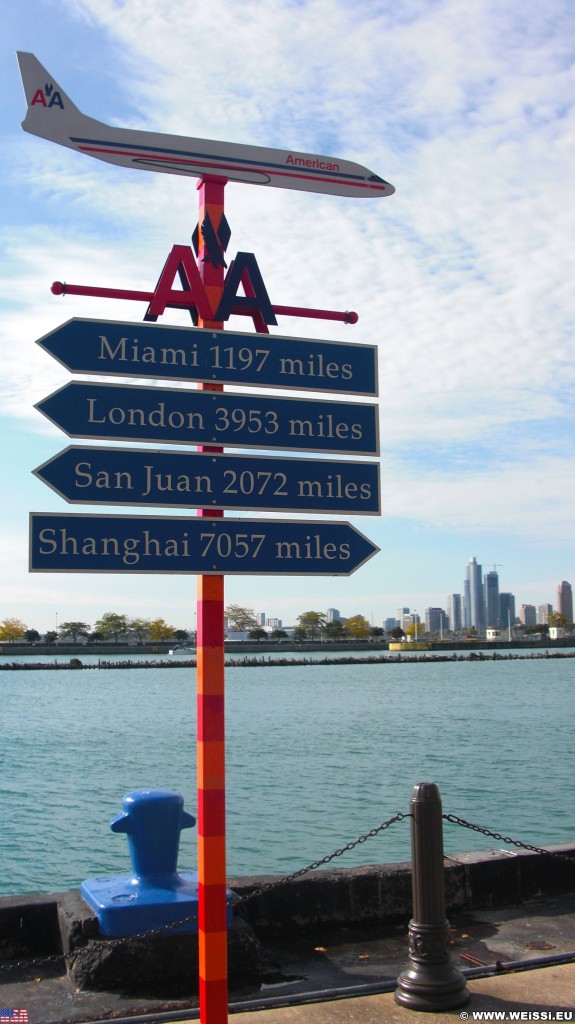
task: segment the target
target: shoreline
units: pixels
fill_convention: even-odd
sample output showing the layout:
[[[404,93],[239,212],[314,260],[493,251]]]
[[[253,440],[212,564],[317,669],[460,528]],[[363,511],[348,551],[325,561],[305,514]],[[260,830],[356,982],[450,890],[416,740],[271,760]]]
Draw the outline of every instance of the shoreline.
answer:
[[[527,653],[509,653],[474,651],[465,654],[454,652],[449,655],[425,653],[413,655],[400,652],[396,654],[359,657],[350,655],[328,656],[321,658],[296,658],[264,656],[247,656],[243,658],[226,658],[225,667],[291,667],[300,666],[351,665],[431,663],[464,662],[490,662],[514,660],[553,660],[575,657],[575,651],[554,651],[546,650]],[[197,668],[196,659],[136,661],[128,660],[117,661],[100,660],[96,663],[84,664],[79,657],[72,657],[66,662],[20,662],[0,663],[0,671],[62,671],[102,670],[119,669],[158,669]]]

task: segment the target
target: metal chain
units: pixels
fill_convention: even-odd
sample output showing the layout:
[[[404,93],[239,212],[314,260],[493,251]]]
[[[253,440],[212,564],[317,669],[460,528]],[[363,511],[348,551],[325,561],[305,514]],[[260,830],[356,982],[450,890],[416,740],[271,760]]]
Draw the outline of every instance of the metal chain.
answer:
[[[572,856],[532,845],[497,833],[469,822],[453,814],[442,814],[443,819],[453,824],[456,824],[487,836],[508,845],[512,845],[532,852],[557,858],[565,861],[574,866],[575,862]]]
[[[398,813],[388,820],[328,855],[286,876],[264,885],[242,896],[236,896],[230,901],[233,908],[238,906],[257,896],[286,884],[326,864],[352,850],[409,815]],[[110,948],[140,939],[148,939],[165,932],[169,932],[198,920],[199,915],[195,914],[128,937],[121,937],[99,941],[98,948]],[[23,967],[28,968],[41,964],[74,958],[75,953],[61,953],[5,963],[0,963],[0,970],[10,971]]]
[[[329,863],[381,833],[397,822],[412,816],[410,812],[397,814],[344,846],[290,874],[260,886],[241,896],[234,895],[230,905],[234,908],[264,894],[289,883]],[[573,865],[575,861],[573,857],[533,845],[511,838],[469,822],[453,814],[442,814],[442,818],[449,823],[459,825],[492,838],[500,842],[543,855],[554,857]],[[111,948],[141,939],[148,939],[163,933],[168,933],[198,920],[198,914],[159,926],[154,929],[126,937],[98,941],[100,948],[104,947]],[[9,971],[72,958],[75,953],[61,953],[17,961],[13,960],[7,963],[0,963],[0,970]]]
[[[233,902],[235,906],[282,886],[313,871],[352,850],[385,830],[395,823],[412,815],[408,813],[398,813],[388,820],[328,855],[296,871],[289,875],[263,885],[242,896],[238,896]]]

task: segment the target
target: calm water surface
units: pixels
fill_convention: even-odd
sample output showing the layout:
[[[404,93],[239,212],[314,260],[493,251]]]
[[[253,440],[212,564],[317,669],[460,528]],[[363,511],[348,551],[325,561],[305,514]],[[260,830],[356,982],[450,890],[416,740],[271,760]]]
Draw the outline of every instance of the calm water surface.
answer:
[[[396,813],[408,811],[413,784],[429,780],[439,784],[444,811],[535,845],[575,840],[575,803],[572,780],[575,659],[445,663],[230,667],[227,671],[228,874],[288,873],[326,855]],[[120,811],[123,793],[142,787],[174,788],[184,795],[186,808],[195,813],[195,672],[180,669],[0,672],[4,741],[0,750],[0,893],[37,892],[77,887],[86,876],[126,872],[129,864],[126,838],[110,832],[109,821]],[[405,820],[338,860],[339,866],[409,859],[409,820]],[[503,845],[463,828],[445,824],[446,853]],[[195,867],[195,829],[182,832],[179,868]]]

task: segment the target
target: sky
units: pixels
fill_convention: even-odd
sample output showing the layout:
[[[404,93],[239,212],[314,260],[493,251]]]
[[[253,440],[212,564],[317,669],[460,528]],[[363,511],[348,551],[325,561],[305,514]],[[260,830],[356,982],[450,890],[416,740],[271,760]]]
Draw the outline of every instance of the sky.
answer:
[[[166,620],[177,628],[195,628],[196,586],[191,576],[32,574],[28,572],[28,512],[106,512],[106,507],[70,506],[31,472],[71,442],[33,407],[71,376],[34,342],[73,316],[141,322],[144,310],[140,303],[50,294],[52,281],[152,290],[173,244],[189,245],[198,214],[195,179],[107,165],[21,131],[26,110],[15,51],[33,52],[84,113],[112,125],[309,152],[363,163],[397,188],[392,197],[362,200],[239,184],[226,186],[226,213],[232,232],[229,250],[254,252],[272,303],[358,311],[357,325],[282,317],[272,334],[378,344],[382,516],[347,517],[382,550],[351,577],[229,576],[225,586],[226,603],[240,604],[292,625],[302,612],[337,607],[345,618],[360,613],[378,626],[398,608],[446,607],[446,594],[462,591],[466,564],[473,555],[522,604],[556,603],[556,584],[575,577],[574,330],[575,10],[570,0],[406,0],[395,4],[376,0],[187,0],[31,0],[2,6],[0,21],[1,150],[0,259],[1,439],[0,619],[14,616],[42,632],[70,619],[92,624],[107,611]],[[171,309],[162,322],[186,327],[188,315]],[[247,331],[245,318],[231,317],[229,327]],[[111,507],[111,513],[143,514],[142,509]]]

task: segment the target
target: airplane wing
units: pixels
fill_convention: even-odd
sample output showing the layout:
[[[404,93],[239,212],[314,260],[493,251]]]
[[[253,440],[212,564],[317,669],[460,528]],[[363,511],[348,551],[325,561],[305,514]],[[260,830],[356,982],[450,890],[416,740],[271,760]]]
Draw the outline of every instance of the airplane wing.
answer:
[[[113,127],[83,114],[32,53],[18,52],[18,59],[28,110],[21,127],[27,132],[112,164],[151,171],[200,177],[206,174],[220,176],[230,181],[352,197],[381,197],[393,194],[394,187],[362,165],[346,160],[306,153]]]

